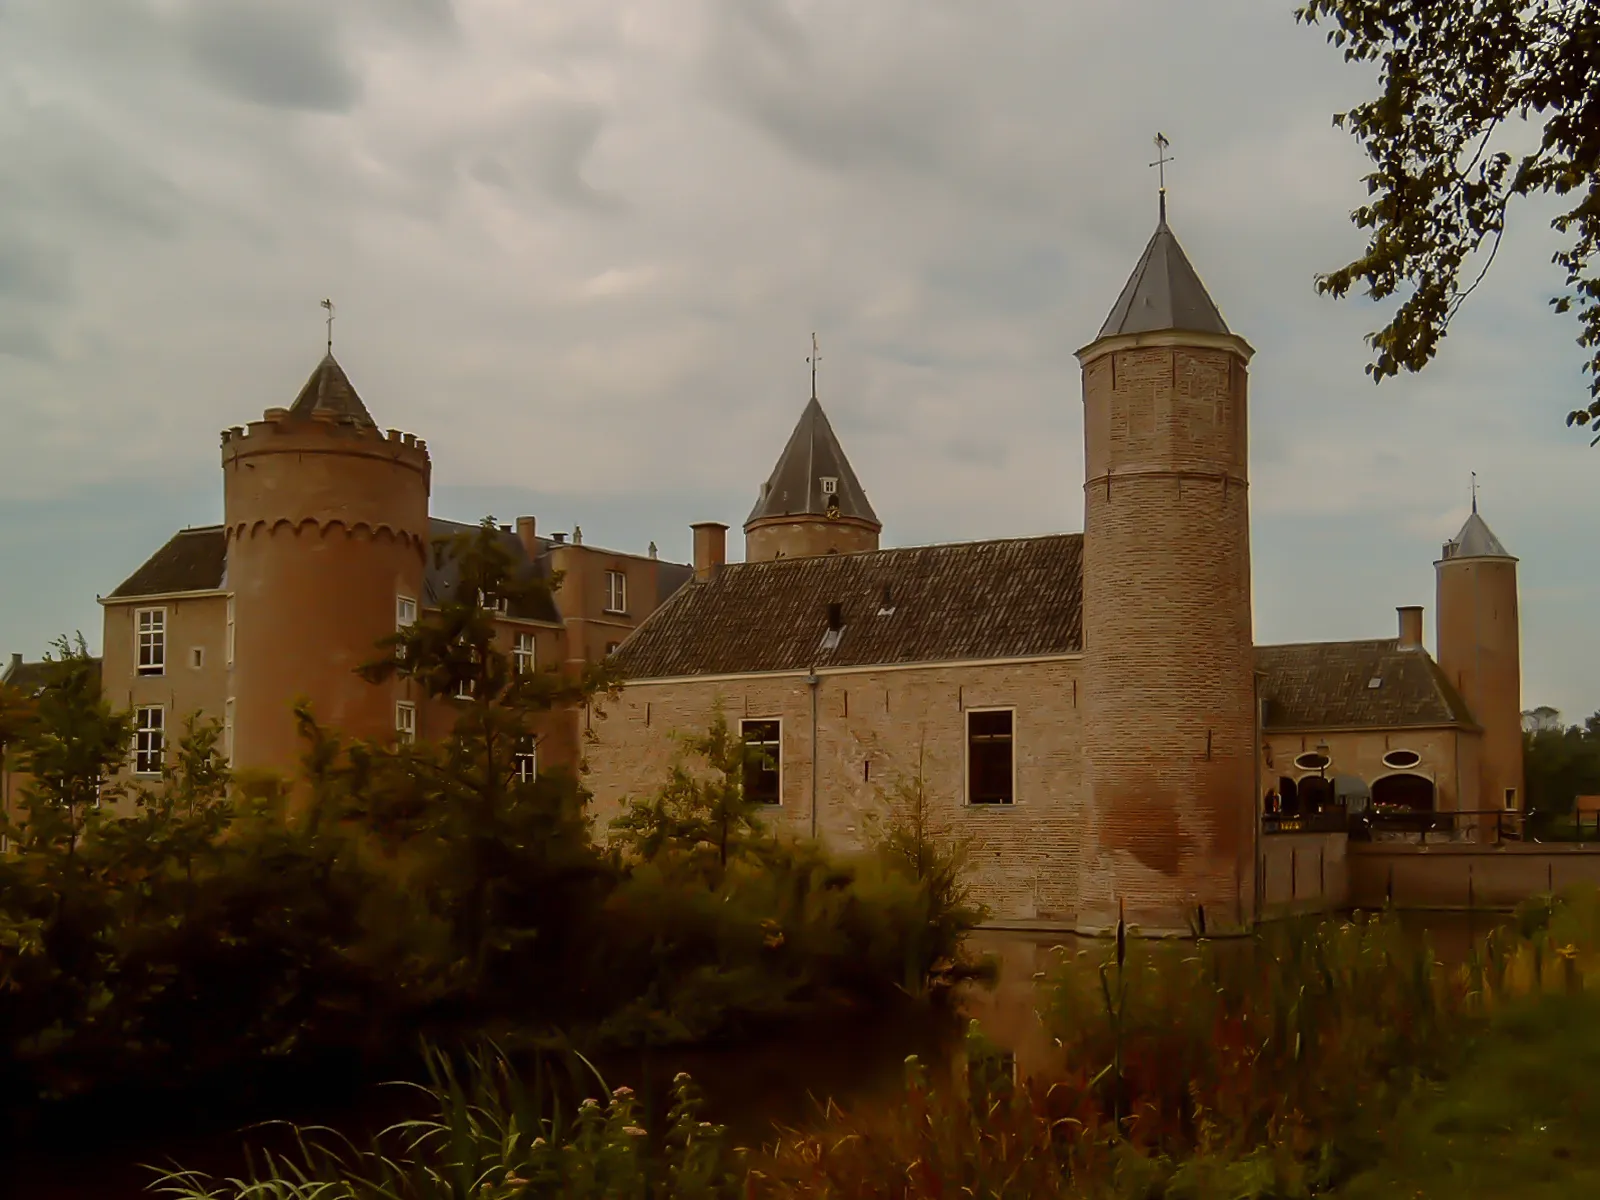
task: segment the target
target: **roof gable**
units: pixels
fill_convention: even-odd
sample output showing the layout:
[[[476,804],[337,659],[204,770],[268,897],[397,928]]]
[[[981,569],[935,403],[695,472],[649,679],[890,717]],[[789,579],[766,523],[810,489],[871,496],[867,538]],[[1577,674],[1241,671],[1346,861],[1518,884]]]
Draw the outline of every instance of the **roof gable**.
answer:
[[[880,524],[816,396],[810,398],[745,524],[766,518],[799,515],[825,515],[831,501],[836,501],[840,515]],[[834,479],[835,491],[830,495],[823,492],[823,479]]]
[[[1099,332],[1098,338],[1139,333],[1172,330],[1228,335],[1231,331],[1163,217]]]
[[[1256,648],[1256,667],[1262,676],[1260,694],[1265,703],[1264,725],[1268,729],[1380,728],[1474,723],[1467,705],[1423,647],[1403,647],[1394,639],[1264,646]]]
[[[1081,534],[1059,535],[726,564],[709,580],[685,585],[622,644],[613,658],[625,678],[640,679],[805,670],[810,668],[1033,657],[1073,653],[1081,650]],[[829,638],[831,606],[837,606],[838,636]]]
[[[133,573],[108,595],[107,599],[122,599],[187,592],[219,590],[225,585],[226,543],[223,527],[219,525],[183,530],[175,534]]]

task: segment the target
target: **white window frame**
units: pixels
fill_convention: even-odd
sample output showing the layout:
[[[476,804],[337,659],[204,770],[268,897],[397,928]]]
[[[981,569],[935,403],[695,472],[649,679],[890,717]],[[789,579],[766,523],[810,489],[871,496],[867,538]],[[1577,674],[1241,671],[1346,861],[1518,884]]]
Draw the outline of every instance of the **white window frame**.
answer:
[[[501,616],[507,615],[509,606],[507,598],[503,596],[489,596],[480,588],[478,592],[478,606],[488,611],[492,611]]]
[[[606,574],[606,605],[604,611],[613,614],[625,614],[627,610],[627,576],[624,570],[607,569]]]
[[[739,724],[739,738],[742,746],[750,744],[746,737],[746,728],[751,725],[777,725],[776,751],[775,756],[777,768],[777,800],[771,803],[760,801],[764,808],[782,808],[784,801],[784,780],[785,768],[783,750],[783,718],[779,716],[741,718]],[[769,747],[774,744],[764,741],[756,744]],[[746,797],[747,802],[758,803],[750,800]]]
[[[135,651],[136,674],[145,677],[159,677],[165,675],[167,641],[167,609],[163,607],[146,607],[134,609]],[[150,654],[145,654],[148,646]]]
[[[229,696],[224,703],[223,738],[223,749],[225,762],[230,769],[234,767],[235,757],[234,745],[235,731],[235,698]]]
[[[417,716],[416,705],[409,701],[397,701],[395,705],[395,725],[397,740],[400,744],[406,745],[413,744],[416,739],[416,722]]]
[[[418,612],[417,599],[403,595],[396,595],[396,634],[402,633],[416,623]],[[405,645],[396,645],[396,661],[403,661],[405,657]]]
[[[518,631],[513,634],[513,646],[512,653],[514,673],[518,676],[532,674],[537,670],[537,653],[536,638],[534,632]]]
[[[226,612],[225,656],[227,668],[233,668],[235,657],[236,625],[235,598],[231,596],[227,599]]]
[[[538,740],[536,736],[529,734],[526,739],[529,749],[525,751],[520,749],[514,751],[513,758],[515,774],[519,782],[529,783],[538,777]]]
[[[132,758],[134,775],[142,777],[160,777],[165,761],[166,738],[165,707],[161,705],[142,705],[136,707],[134,712],[135,720],[133,752]],[[153,722],[150,714],[155,714]]]
[[[999,809],[1014,808],[1018,800],[1018,757],[1017,753],[1018,731],[1017,710],[1015,706],[1005,705],[987,705],[964,708],[962,734],[963,764],[962,771],[963,799],[966,806],[984,809]],[[974,714],[982,714],[1002,712],[1010,714],[1010,799],[1006,801],[974,801],[971,794],[971,752],[972,736],[971,719]]]

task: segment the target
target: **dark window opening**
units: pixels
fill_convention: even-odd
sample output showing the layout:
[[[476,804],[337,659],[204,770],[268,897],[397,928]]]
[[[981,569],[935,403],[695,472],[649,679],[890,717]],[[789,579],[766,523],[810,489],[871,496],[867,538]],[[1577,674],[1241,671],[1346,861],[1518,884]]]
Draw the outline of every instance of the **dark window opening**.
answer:
[[[1278,788],[1279,798],[1279,811],[1288,815],[1296,815],[1300,812],[1299,803],[1298,786],[1294,778],[1287,776],[1280,776]]]
[[[778,805],[781,801],[781,723],[777,720],[746,720],[741,722],[741,734],[745,749],[743,776],[743,795],[747,803]]]
[[[967,737],[968,741],[968,802],[972,804],[1011,804],[1014,799],[1013,715],[1010,710],[968,711]]]
[[[1373,809],[1381,815],[1387,812],[1403,811],[1408,812],[1432,812],[1435,808],[1435,788],[1432,780],[1416,774],[1395,774],[1376,779],[1371,788]]]

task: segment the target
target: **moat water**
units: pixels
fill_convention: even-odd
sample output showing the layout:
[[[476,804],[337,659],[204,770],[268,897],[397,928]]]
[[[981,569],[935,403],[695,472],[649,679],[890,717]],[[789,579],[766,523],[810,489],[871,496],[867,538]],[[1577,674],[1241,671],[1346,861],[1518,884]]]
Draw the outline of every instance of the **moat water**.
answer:
[[[976,1018],[990,1040],[1023,1064],[1044,1051],[1047,1038],[1037,1016],[1039,976],[1065,953],[1086,949],[1095,963],[1108,951],[1108,943],[1045,933],[983,933],[973,938],[976,949],[995,955],[1001,972],[993,988],[971,989],[962,998],[960,1020],[926,1018],[832,1025],[753,1045],[613,1057],[599,1065],[609,1085],[629,1084],[643,1095],[661,1094],[676,1071],[688,1070],[705,1090],[710,1118],[727,1125],[734,1140],[750,1146],[771,1140],[777,1127],[806,1126],[828,1099],[846,1107],[890,1100],[902,1084],[907,1054],[919,1054],[935,1073],[953,1066],[962,1049],[963,1018]],[[245,1171],[248,1148],[262,1145],[263,1132],[223,1127],[133,1139],[112,1128],[76,1129],[68,1142],[37,1146],[0,1167],[0,1193],[36,1200],[129,1200],[153,1196],[149,1165],[181,1164],[221,1179]],[[419,1110],[398,1108],[396,1090],[372,1089],[372,1101],[318,1108],[315,1098],[302,1112],[280,1114],[301,1122],[329,1124],[361,1141],[390,1121]],[[1405,918],[1406,926],[1430,937],[1440,962],[1459,962],[1496,921],[1495,917],[1430,914]]]

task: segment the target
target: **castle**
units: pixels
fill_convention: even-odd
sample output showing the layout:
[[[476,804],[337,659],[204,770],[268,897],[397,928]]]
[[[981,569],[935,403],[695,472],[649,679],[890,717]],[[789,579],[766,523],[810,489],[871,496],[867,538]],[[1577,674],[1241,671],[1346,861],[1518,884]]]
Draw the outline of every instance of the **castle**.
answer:
[[[881,525],[814,392],[744,524],[745,562],[727,562],[726,524],[694,525],[692,566],[583,545],[580,531],[541,537],[531,516],[498,529],[522,572],[565,576],[554,597],[497,613],[498,636],[521,669],[613,659],[627,683],[583,751],[577,712],[548,713],[525,769],[587,765],[595,814],[602,824],[664,780],[684,732],[704,731],[719,708],[753,749],[744,789],[778,827],[848,849],[872,839],[898,789],[919,783],[938,825],[972,839],[975,890],[997,918],[1098,933],[1124,918],[1148,933],[1247,928],[1263,910],[1263,816],[1337,808],[1453,817],[1455,832],[1488,836],[1523,797],[1516,563],[1475,510],[1437,562],[1437,656],[1422,646],[1422,609],[1401,607],[1396,637],[1257,647],[1252,629],[1247,430],[1250,345],[1228,327],[1165,221],[1161,221],[1100,332],[1080,352],[1085,455],[1083,532],[880,550]],[[324,723],[365,738],[434,738],[450,727],[452,700],[431,700],[405,679],[370,685],[353,672],[381,640],[438,602],[455,583],[450,561],[429,546],[468,527],[429,516],[431,462],[425,441],[377,425],[330,350],[291,405],[223,433],[224,523],[179,532],[105,598],[102,680],[107,699],[137,716],[131,773],[158,777],[184,714],[197,711],[221,720],[233,766],[293,772],[300,754],[289,703],[305,695]]]

